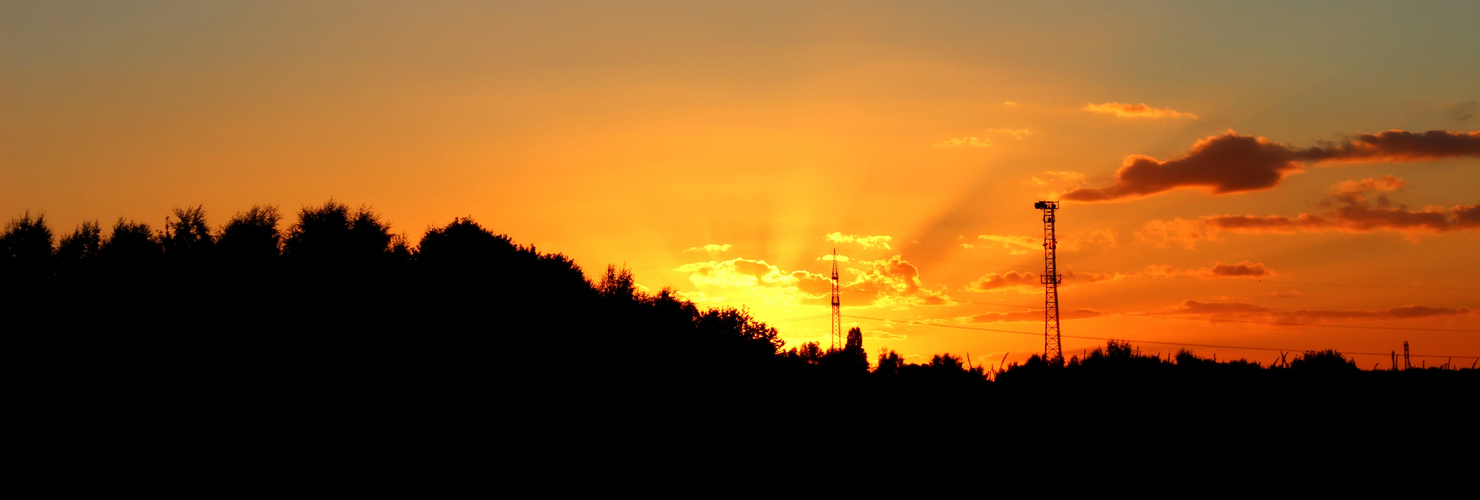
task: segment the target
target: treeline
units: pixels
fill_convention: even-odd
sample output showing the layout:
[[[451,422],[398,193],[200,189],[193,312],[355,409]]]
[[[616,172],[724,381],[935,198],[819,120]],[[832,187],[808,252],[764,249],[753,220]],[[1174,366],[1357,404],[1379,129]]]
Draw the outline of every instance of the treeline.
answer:
[[[669,370],[648,367],[652,358],[722,374],[725,367],[769,362],[781,345],[775,331],[736,308],[700,310],[668,288],[651,294],[639,291],[629,270],[611,268],[593,283],[570,258],[519,245],[465,217],[426,231],[415,247],[371,210],[332,202],[302,209],[290,225],[273,206],[257,206],[234,215],[221,227],[209,225],[203,207],[176,209],[161,228],[120,219],[105,238],[99,224],[90,221],[58,239],[41,216],[24,215],[9,222],[0,236],[0,277],[8,290],[10,315],[30,320],[12,333],[38,341],[73,337],[152,358],[168,356],[212,358],[211,363],[255,357],[288,362],[297,370],[360,365],[382,371],[413,365],[438,371],[479,371],[494,365],[517,371],[535,366],[547,376],[599,370],[649,374]]]
[[[119,219],[104,238],[101,225],[91,221],[58,238],[41,215],[12,219],[0,234],[0,278],[6,286],[10,339],[29,346],[30,363],[62,367],[57,379],[93,387],[142,378],[144,387],[202,390],[207,386],[247,392],[269,386],[298,398],[321,393],[422,397],[496,388],[505,398],[650,404],[740,394],[799,403],[849,406],[885,398],[930,405],[943,396],[973,405],[1053,394],[1104,405],[1220,390],[1228,397],[1300,393],[1319,383],[1327,393],[1412,390],[1474,390],[1475,370],[1363,372],[1335,351],[1310,352],[1280,366],[1201,359],[1184,350],[1171,359],[1139,354],[1128,343],[1115,341],[1059,368],[1035,356],[1024,364],[993,369],[944,353],[922,363],[907,363],[894,351],[880,351],[871,367],[860,329],[849,330],[844,348],[831,352],[812,342],[787,349],[774,329],[736,308],[701,309],[674,290],[642,291],[629,270],[610,267],[594,281],[566,256],[539,252],[464,217],[426,231],[415,246],[369,209],[332,202],[301,209],[291,223],[273,206],[255,206],[212,227],[202,206],[174,210],[162,228]]]

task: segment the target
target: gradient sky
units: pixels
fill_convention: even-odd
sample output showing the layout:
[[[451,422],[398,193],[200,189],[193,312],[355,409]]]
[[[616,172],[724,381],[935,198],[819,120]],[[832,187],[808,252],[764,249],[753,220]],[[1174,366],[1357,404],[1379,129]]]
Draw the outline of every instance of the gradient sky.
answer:
[[[215,225],[255,204],[274,204],[289,213],[330,199],[373,208],[414,241],[428,228],[464,215],[543,251],[568,254],[594,277],[609,263],[629,265],[647,288],[675,287],[702,306],[746,306],[792,345],[828,339],[828,254],[840,253],[845,323],[862,327],[871,359],[884,346],[917,361],[939,352],[969,354],[976,365],[1020,361],[1043,348],[1041,216],[1032,202],[1063,197],[1058,226],[1065,355],[1075,355],[1115,337],[1167,355],[1183,347],[1203,355],[1271,362],[1284,352],[1332,348],[1355,354],[1361,367],[1385,366],[1407,339],[1417,355],[1480,356],[1480,55],[1478,2],[681,2],[0,2],[0,216],[43,213],[56,234],[87,220],[136,219],[158,227],[172,208],[203,204]],[[1449,359],[1414,358],[1432,367]]]

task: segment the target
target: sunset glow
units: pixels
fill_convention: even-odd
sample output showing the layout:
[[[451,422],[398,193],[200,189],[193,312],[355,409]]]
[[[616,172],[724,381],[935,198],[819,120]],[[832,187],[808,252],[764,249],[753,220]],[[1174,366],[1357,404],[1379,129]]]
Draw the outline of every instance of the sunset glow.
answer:
[[[0,212],[7,218],[41,214],[56,233],[123,218],[157,225],[174,208],[202,205],[215,225],[256,204],[276,204],[286,214],[330,200],[372,209],[415,244],[426,230],[464,216],[540,251],[566,254],[595,279],[610,264],[629,267],[645,290],[673,289],[702,308],[735,305],[778,330],[789,346],[828,341],[833,251],[837,252],[845,327],[861,326],[870,360],[890,348],[914,363],[948,351],[979,365],[1018,362],[1044,350],[1043,223],[1034,201],[1058,199],[1058,261],[1064,356],[1123,338],[1145,351],[1270,362],[1287,353],[1331,348],[1355,356],[1359,368],[1387,367],[1406,340],[1427,367],[1480,357],[1480,82],[1479,3],[975,2],[617,2],[583,3],[465,2],[157,2],[6,3],[0,6]]]

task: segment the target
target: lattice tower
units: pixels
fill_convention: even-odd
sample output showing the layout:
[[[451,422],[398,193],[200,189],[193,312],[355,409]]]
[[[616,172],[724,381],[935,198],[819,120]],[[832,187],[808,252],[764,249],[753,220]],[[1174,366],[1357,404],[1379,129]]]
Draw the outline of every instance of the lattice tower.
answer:
[[[1043,244],[1045,255],[1045,270],[1039,279],[1045,287],[1045,342],[1044,359],[1051,365],[1062,366],[1064,361],[1061,348],[1059,313],[1057,287],[1062,280],[1062,276],[1056,272],[1056,243],[1054,226],[1057,201],[1038,201],[1034,206],[1043,212],[1044,233]]]
[[[832,319],[831,324],[831,350],[838,350],[844,348],[844,341],[842,337],[842,327],[840,311],[840,291],[838,267],[838,259],[836,249],[834,249],[832,263],[832,284],[831,305],[832,309],[831,314]]]

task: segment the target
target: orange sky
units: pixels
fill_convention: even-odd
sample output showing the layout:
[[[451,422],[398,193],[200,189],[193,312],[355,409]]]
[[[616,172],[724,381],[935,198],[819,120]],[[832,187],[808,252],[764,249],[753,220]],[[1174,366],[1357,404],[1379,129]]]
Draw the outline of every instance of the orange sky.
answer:
[[[593,276],[609,263],[630,265],[644,287],[675,286],[703,306],[743,306],[780,330],[790,346],[827,337],[827,253],[840,253],[845,321],[863,327],[871,357],[884,346],[917,360],[939,352],[969,353],[975,363],[1017,362],[1042,349],[1041,222],[1034,200],[1064,196],[1059,222],[1064,348],[1071,355],[1117,337],[1165,354],[1185,346],[1201,354],[1269,362],[1283,350],[1325,349],[1388,354],[1410,340],[1415,354],[1480,357],[1480,213],[1466,210],[1480,202],[1479,48],[1472,25],[1480,5],[1462,2],[1227,2],[998,4],[989,2],[655,2],[584,4],[445,2],[129,2],[0,4],[0,210],[9,217],[40,212],[59,234],[86,220],[134,219],[158,225],[171,208],[203,204],[216,224],[256,203],[276,204],[289,212],[330,199],[370,206],[414,240],[427,228],[465,215],[544,251],[570,254]],[[1389,363],[1384,355],[1357,357],[1363,368]]]

